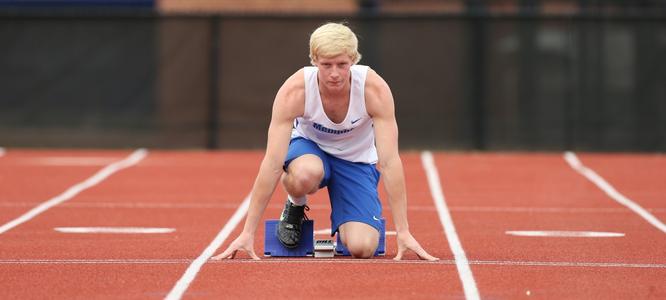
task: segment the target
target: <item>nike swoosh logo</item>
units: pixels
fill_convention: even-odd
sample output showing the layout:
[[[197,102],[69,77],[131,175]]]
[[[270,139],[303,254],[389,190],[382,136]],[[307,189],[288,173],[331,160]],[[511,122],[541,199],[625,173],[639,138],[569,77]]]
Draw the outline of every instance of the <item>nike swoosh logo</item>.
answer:
[[[379,219],[374,216],[373,215],[373,219],[377,221],[380,221],[380,219]]]
[[[360,119],[353,120],[352,119],[351,124],[354,124],[362,119],[363,118],[358,118]]]

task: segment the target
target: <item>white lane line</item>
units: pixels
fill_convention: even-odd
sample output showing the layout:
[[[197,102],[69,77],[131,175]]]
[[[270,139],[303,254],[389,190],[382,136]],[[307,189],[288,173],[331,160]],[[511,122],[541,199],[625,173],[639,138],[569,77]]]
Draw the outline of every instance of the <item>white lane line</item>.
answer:
[[[20,265],[25,264],[186,264],[191,263],[192,259],[4,259],[0,260],[0,264],[16,264]]]
[[[538,266],[561,267],[601,267],[605,268],[609,267],[624,268],[655,268],[666,269],[666,264],[637,263],[633,263],[593,262],[550,262],[528,261],[480,261],[471,261],[471,264],[478,265],[488,265],[511,266]]]
[[[576,155],[572,152],[568,151],[564,153],[564,158],[573,169],[594,183],[610,197],[619,203],[625,206],[636,213],[644,219],[664,233],[666,233],[666,225],[659,220],[642,207],[620,193],[611,185],[593,170],[583,165]]]
[[[505,234],[510,235],[516,236],[537,237],[591,237],[589,238],[598,237],[624,237],[625,233],[607,232],[579,231],[506,231]]]
[[[331,229],[329,228],[325,228],[327,229],[316,230],[312,233],[315,235],[330,235],[331,231]]]
[[[147,154],[147,150],[143,149],[138,149],[126,158],[122,160],[109,165],[99,171],[91,177],[71,187],[61,194],[41,204],[19,217],[5,224],[0,227],[0,234],[4,233],[13,228],[31,219],[47,210],[72,198],[83,191],[100,183],[114,173],[134,165],[141,161]]]
[[[64,203],[59,207],[64,208],[127,208],[131,209],[144,208],[149,208],[153,209],[157,208],[172,209],[207,209],[211,208],[230,209],[230,208],[237,209],[238,205],[231,203],[159,203],[137,202],[128,202],[124,203],[118,202],[73,202],[71,203]],[[22,207],[33,206],[39,203],[35,202],[9,202],[7,203],[0,203],[0,207]],[[279,208],[284,207],[284,205],[269,205],[270,208]],[[89,200],[94,200],[94,198],[86,198]],[[189,200],[184,199],[183,202],[187,202]]]
[[[0,157],[4,156],[6,152],[5,148],[1,147],[0,148]]]
[[[114,234],[157,234],[170,233],[175,232],[175,228],[161,228],[139,227],[57,227],[53,230],[63,233],[72,233],[89,234],[93,233]]]
[[[313,232],[315,236],[316,235],[330,235],[331,231],[331,228],[325,228],[327,229],[316,230]],[[389,236],[396,235],[397,235],[397,232],[395,231],[385,231],[385,235]]]
[[[447,207],[445,197],[441,186],[437,168],[436,168],[433,156],[430,151],[424,151],[421,155],[422,163],[426,173],[432,196],[438,211],[441,223],[442,223],[448,243],[454,256],[460,279],[462,282],[466,299],[480,299],[479,292],[465,253],[457,234],[450,214]]]
[[[192,262],[183,275],[165,298],[170,300],[181,299],[183,295],[197,275],[201,268],[224,242],[244,217],[248,211],[251,195],[248,195],[233,215],[214,239],[202,253]]]
[[[458,206],[458,207],[453,206],[449,207],[450,211],[467,212],[485,212],[494,213],[498,212],[525,213],[588,213],[592,214],[597,213],[632,213],[624,208],[576,208],[554,207],[481,207],[483,206],[475,207]],[[666,212],[666,208],[651,208],[647,211],[658,212]]]
[[[440,260],[436,262],[432,262],[417,260],[407,260],[395,261],[391,259],[373,259],[367,260],[343,258],[330,258],[326,259],[314,258],[269,258],[261,260],[242,259],[211,261],[207,263],[214,264],[352,264],[371,265],[375,264],[412,265],[421,265],[430,267],[434,266],[451,265],[456,265],[456,260]],[[468,264],[475,265],[508,266],[565,267],[613,268],[635,268],[658,269],[666,269],[666,264],[662,263],[633,263],[611,262],[568,262],[556,261],[552,262],[538,261],[504,261],[482,260],[471,260]],[[31,264],[35,265],[68,264],[188,264],[192,263],[193,259],[0,259],[0,265],[27,265]]]
[[[182,202],[176,203],[144,202],[128,202],[124,203],[114,202],[80,202],[64,203],[59,207],[64,208],[150,208],[173,209],[202,209],[207,208],[234,209],[238,208],[237,204],[229,203],[204,203],[188,202],[188,199],[183,199]],[[624,208],[576,208],[554,207],[520,207],[468,206],[448,206],[450,212],[482,212],[495,213],[499,212],[506,213],[606,213],[634,213]],[[13,202],[0,203],[0,207],[31,207],[40,203],[36,202],[29,202],[11,201]],[[436,211],[436,206],[416,205],[409,205],[407,209],[410,211]],[[647,208],[646,210],[653,213],[662,213],[666,212],[666,208]],[[309,208],[314,209],[328,209],[330,205],[320,205],[314,204]],[[270,204],[266,207],[271,209],[283,208],[284,205],[276,204]],[[87,198],[91,201],[95,198]]]
[[[39,158],[24,159],[22,163],[32,165],[57,166],[104,166],[116,160],[111,157],[43,157]]]
[[[243,260],[227,260],[215,261],[220,263],[235,264],[253,264],[272,263],[277,264],[298,263],[327,264],[400,264],[432,266],[433,265],[457,265],[457,260],[440,260],[436,262],[431,262],[419,260],[407,260],[395,261],[391,259],[368,260],[352,259],[342,259],[334,258],[330,259],[308,258],[295,258],[289,259],[275,258],[273,259],[251,260],[247,259]],[[471,260],[468,264],[475,265],[512,266],[535,266],[539,267],[543,266],[552,267],[604,267],[627,268],[651,268],[666,269],[666,264],[650,263],[627,263],[605,262],[554,262],[532,261],[503,261],[481,260]]]

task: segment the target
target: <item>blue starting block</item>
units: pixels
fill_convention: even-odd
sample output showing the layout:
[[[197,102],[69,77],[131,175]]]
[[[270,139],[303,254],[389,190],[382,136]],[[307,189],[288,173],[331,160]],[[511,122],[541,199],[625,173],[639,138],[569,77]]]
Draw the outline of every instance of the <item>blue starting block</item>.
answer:
[[[385,238],[386,234],[385,233],[385,219],[381,218],[381,224],[382,224],[380,233],[378,246],[375,252],[374,256],[381,256],[385,255],[385,243],[386,245]],[[337,238],[336,245],[335,249],[336,255],[347,256],[351,255],[348,250],[340,240],[340,236],[338,233]]]
[[[302,226],[301,240],[298,247],[290,249],[281,244],[277,237],[277,227],[280,220],[267,220],[265,223],[264,256],[279,257],[296,257],[313,256],[314,252],[314,224],[313,220],[304,220]]]

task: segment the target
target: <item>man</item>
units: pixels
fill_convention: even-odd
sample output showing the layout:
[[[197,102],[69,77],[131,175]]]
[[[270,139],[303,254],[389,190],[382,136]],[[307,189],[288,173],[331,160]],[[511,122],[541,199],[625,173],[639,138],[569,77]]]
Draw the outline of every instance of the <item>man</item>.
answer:
[[[410,233],[407,220],[405,183],[402,164],[398,151],[398,130],[394,113],[394,101],[388,85],[377,73],[365,66],[356,65],[361,56],[357,49],[358,42],[354,33],[344,24],[328,23],[315,30],[310,37],[310,56],[313,67],[305,67],[288,78],[278,92],[274,101],[265,156],[252,190],[249,210],[242,233],[230,245],[225,251],[212,259],[233,258],[238,250],[246,251],[253,259],[260,259],[253,250],[254,233],[280,178],[288,196],[276,233],[281,243],[287,247],[297,247],[301,237],[301,227],[306,207],[306,197],[324,186],[328,187],[332,210],[331,217],[332,235],[336,233],[354,258],[371,258],[378,245],[380,228],[381,206],[377,191],[380,170],[392,210],[397,237],[398,252],[394,259],[400,260],[407,250],[413,250],[422,260],[439,260],[425,251]]]

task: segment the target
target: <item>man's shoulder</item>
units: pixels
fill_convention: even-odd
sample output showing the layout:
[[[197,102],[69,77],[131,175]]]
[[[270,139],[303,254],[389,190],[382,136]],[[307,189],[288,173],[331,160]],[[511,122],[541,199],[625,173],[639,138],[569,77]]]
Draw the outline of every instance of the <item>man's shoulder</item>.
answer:
[[[369,69],[367,74],[365,86],[365,98],[366,108],[370,116],[374,118],[377,116],[384,115],[389,111],[393,111],[393,99],[390,88],[386,82],[378,73],[371,69]]]
[[[366,93],[377,94],[381,94],[386,92],[390,90],[388,85],[386,81],[375,71],[371,68],[369,68],[366,77],[365,85]]]
[[[302,94],[304,96],[305,85],[304,80],[304,70],[301,68],[286,79],[284,83],[281,88],[281,92],[291,96],[292,97],[296,97]]]
[[[279,111],[289,112],[287,114],[290,118],[302,115],[304,110],[305,90],[304,78],[303,73],[303,69],[300,69],[286,79],[279,91],[276,100],[277,105],[274,107]]]

